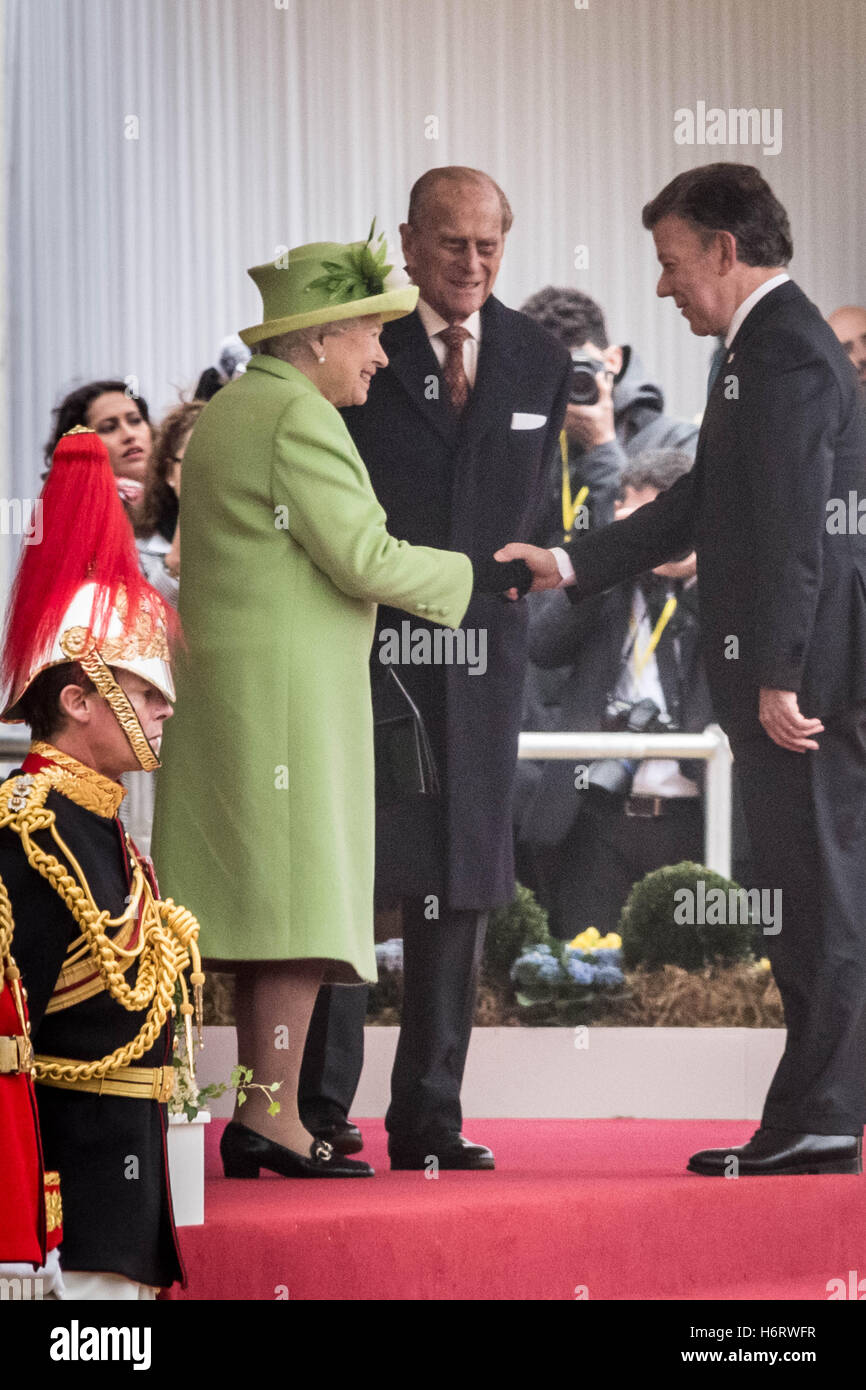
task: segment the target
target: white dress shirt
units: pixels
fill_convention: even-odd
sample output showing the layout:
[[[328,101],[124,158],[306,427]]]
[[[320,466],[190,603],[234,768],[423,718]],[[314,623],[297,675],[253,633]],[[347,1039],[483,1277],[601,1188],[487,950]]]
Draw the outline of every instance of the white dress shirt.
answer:
[[[639,672],[636,668],[635,653],[645,651],[651,639],[653,628],[642,589],[636,584],[633,598],[630,629],[626,636],[622,652],[623,666],[614,694],[615,699],[633,704],[644,698],[650,698],[658,705],[661,716],[666,719],[668,712],[655,652],[650,655]],[[637,765],[631,789],[631,795],[684,798],[700,796],[698,783],[682,775],[677,759],[645,759]]]
[[[725,346],[729,347],[735,336],[748,314],[763,297],[778,286],[788,281],[790,277],[783,272],[762,284],[740,303],[734,314],[725,336]]]
[[[725,336],[725,346],[729,347],[745,319],[758,302],[774,289],[789,280],[787,273],[782,272],[763,283],[740,303],[731,320]],[[561,577],[559,588],[573,586],[576,578],[572,564],[565,550],[557,546],[553,551]]]
[[[439,335],[451,325],[423,300],[419,298],[417,306],[418,314],[430,340],[431,346],[441,368],[445,366],[447,347]],[[478,354],[481,337],[481,326],[480,311],[476,311],[460,324],[471,335],[465,339],[463,345],[463,364],[470,389],[474,388],[477,372]]]

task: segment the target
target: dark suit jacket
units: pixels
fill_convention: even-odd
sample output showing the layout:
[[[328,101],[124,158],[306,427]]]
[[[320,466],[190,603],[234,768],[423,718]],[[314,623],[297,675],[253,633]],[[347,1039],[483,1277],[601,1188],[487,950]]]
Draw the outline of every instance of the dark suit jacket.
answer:
[[[343,412],[387,516],[390,533],[409,542],[467,552],[474,561],[487,558],[516,535],[533,536],[552,468],[559,466],[558,437],[564,416],[570,373],[570,355],[544,329],[490,297],[481,310],[481,339],[476,383],[461,419],[454,417],[439,366],[417,312],[386,325],[381,339],[391,364],[374,377],[366,406]],[[510,901],[514,890],[511,803],[526,656],[527,606],[487,595],[473,596],[462,626],[486,631],[487,671],[473,676],[467,666],[401,666],[396,671],[423,713],[439,767],[444,790],[440,807],[418,802],[380,808],[377,817],[377,888],[380,894],[443,894],[450,907],[483,910]],[[407,615],[382,607],[372,654],[374,692],[381,673],[379,633],[387,627],[399,631]],[[535,428],[512,429],[515,413],[544,417]]]
[[[634,586],[628,582],[603,595],[578,605],[569,604],[563,592],[537,594],[530,601],[530,660],[544,670],[569,664],[570,668],[557,694],[555,728],[567,731],[600,731],[603,712],[617,684],[622,668],[622,652],[628,629]],[[682,696],[677,722],[684,731],[700,732],[714,719],[700,656],[697,611],[697,588],[680,592],[677,609],[661,636],[655,655],[668,713],[673,714]],[[535,793],[522,820],[520,839],[530,844],[557,845],[566,836],[582,806],[585,794],[575,790],[573,761],[549,760],[543,763]],[[684,774],[700,781],[702,764],[685,763]]]
[[[626,519],[575,541],[569,548],[578,583],[569,594],[575,601],[695,548],[698,556],[702,648],[716,718],[728,732],[744,737],[762,732],[757,716],[759,687],[796,691],[803,715],[825,717],[866,698],[866,535],[831,535],[827,526],[827,501],[866,493],[866,428],[857,383],[843,349],[818,311],[794,283],[789,282],[770,291],[746,317],[723,360],[706,405],[694,469],[661,496]]]

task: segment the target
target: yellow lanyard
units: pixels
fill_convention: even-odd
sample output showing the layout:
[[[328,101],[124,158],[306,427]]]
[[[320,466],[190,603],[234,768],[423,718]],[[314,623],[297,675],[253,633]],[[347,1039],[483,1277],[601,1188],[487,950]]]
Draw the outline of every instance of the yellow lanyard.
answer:
[[[576,499],[572,502],[568,457],[567,437],[564,429],[560,435],[560,444],[562,464],[562,502],[563,540],[566,544],[572,540],[571,532],[576,518],[588,495],[589,490],[588,485],[584,485],[579,491]]]
[[[634,673],[636,678],[640,677],[646,665],[657,646],[665,628],[677,606],[677,599],[672,595],[667,599],[647,645],[639,655],[636,649],[636,636],[633,648],[633,657]],[[636,624],[632,615],[631,624],[632,630],[636,632]]]

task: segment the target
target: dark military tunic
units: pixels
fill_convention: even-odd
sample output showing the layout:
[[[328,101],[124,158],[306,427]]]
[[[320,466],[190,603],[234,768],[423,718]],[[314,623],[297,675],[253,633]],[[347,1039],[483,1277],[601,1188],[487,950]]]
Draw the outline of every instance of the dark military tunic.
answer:
[[[56,1088],[40,1084],[36,1087],[46,1168],[59,1170],[64,1219],[61,1266],[68,1271],[112,1272],[141,1283],[163,1287],[185,1278],[176,1240],[167,1174],[167,1107],[155,1101]],[[97,1060],[136,1037],[148,1011],[128,1012],[103,989],[57,1012],[46,1013],[69,945],[81,930],[55,889],[28,864],[19,836],[8,826],[0,829],[0,873],[10,895],[15,925],[15,956],[27,991],[35,1054],[85,1061]],[[96,905],[116,918],[125,911],[131,880],[131,844],[118,817],[99,815],[52,789],[43,804],[56,815],[56,829],[82,868]],[[134,1064],[155,1068],[171,1062],[171,1030],[167,1024],[156,1044]],[[49,830],[32,835],[41,848],[62,859]],[[133,983],[138,962],[134,958],[126,978]]]

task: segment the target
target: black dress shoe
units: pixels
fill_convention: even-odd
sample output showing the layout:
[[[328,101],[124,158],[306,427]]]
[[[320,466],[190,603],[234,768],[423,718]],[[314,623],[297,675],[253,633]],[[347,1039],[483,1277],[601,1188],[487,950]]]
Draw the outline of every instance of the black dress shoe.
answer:
[[[229,1178],[257,1178],[262,1167],[286,1177],[319,1178],[360,1177],[374,1176],[374,1171],[367,1163],[336,1156],[329,1144],[316,1138],[311,1145],[309,1156],[304,1156],[268,1139],[238,1122],[231,1121],[222,1134],[220,1150],[225,1176]]]
[[[311,1128],[316,1138],[328,1143],[338,1155],[347,1155],[357,1153],[363,1148],[363,1138],[360,1129],[345,1118],[339,1118],[315,1126]]]
[[[491,1150],[483,1145],[473,1144],[461,1134],[450,1134],[426,1140],[416,1139],[405,1141],[389,1138],[388,1149],[392,1170],[429,1170],[431,1157],[436,1157],[439,1170],[493,1170],[495,1166],[494,1156]]]
[[[745,1145],[728,1149],[707,1149],[692,1155],[687,1167],[690,1171],[709,1176],[789,1175],[812,1174],[859,1174],[862,1170],[862,1136],[812,1134],[760,1128]]]

